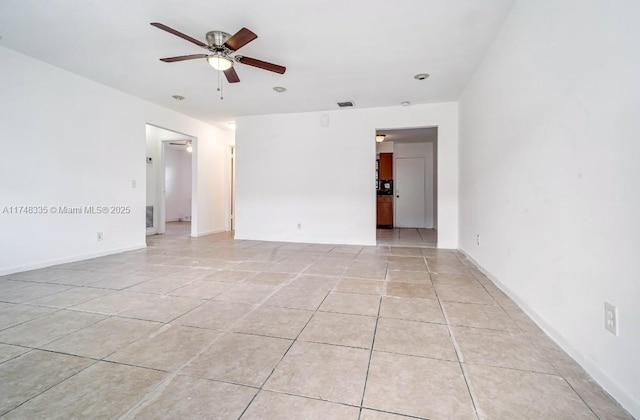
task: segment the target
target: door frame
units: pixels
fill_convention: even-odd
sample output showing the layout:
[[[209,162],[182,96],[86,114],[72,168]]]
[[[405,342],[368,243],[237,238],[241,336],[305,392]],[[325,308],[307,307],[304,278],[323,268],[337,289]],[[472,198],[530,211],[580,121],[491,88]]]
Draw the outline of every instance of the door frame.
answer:
[[[396,130],[419,129],[436,129],[436,137],[432,140],[424,140],[433,144],[433,172],[432,176],[433,186],[432,190],[433,218],[433,228],[438,234],[437,247],[443,246],[446,242],[448,245],[448,235],[452,229],[452,226],[448,224],[445,228],[446,232],[444,242],[440,243],[440,232],[439,225],[440,221],[439,212],[440,207],[445,205],[446,200],[441,200],[439,187],[440,179],[440,159],[444,157],[440,155],[440,150],[441,129],[440,124],[435,124],[431,125],[405,126],[389,126],[376,128],[372,131],[374,136],[380,132],[390,135],[386,140],[394,142],[394,162],[395,160],[395,143],[391,134]],[[442,183],[449,181],[450,174],[444,174]],[[379,154],[377,143],[374,147],[374,156]],[[394,223],[395,219],[395,198],[394,198]],[[443,139],[449,139],[450,135],[445,135]],[[395,183],[395,164],[393,171]],[[373,227],[377,230],[377,226],[375,223]],[[374,205],[374,215],[376,210]]]
[[[146,123],[144,127],[148,126],[175,134],[176,138],[172,139],[162,140],[158,139],[158,166],[153,171],[155,177],[157,177],[156,194],[156,202],[152,203],[155,209],[154,214],[154,228],[146,228],[146,236],[157,234],[164,234],[166,230],[166,223],[165,219],[166,211],[165,185],[166,169],[165,150],[166,146],[169,142],[188,139],[191,141],[192,148],[191,159],[191,228],[190,237],[197,237],[197,231],[198,209],[197,184],[198,186],[197,171],[198,137],[150,123]],[[146,185],[145,194],[149,186]],[[145,136],[145,145],[148,140]],[[149,164],[155,164],[154,161]]]

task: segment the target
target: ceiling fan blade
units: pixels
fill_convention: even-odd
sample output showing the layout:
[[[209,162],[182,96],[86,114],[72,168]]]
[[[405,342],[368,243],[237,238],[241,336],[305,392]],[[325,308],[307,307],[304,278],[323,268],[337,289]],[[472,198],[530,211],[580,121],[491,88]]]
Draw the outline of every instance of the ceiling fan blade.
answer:
[[[203,58],[205,58],[208,56],[205,54],[193,54],[191,55],[179,56],[163,58],[160,59],[161,61],[169,63],[174,62],[187,60]]]
[[[250,30],[243,27],[226,41],[223,45],[233,51],[235,51],[257,38],[257,35]]]
[[[229,83],[235,83],[240,82],[240,80],[234,68],[230,67],[229,69],[223,71]]]
[[[160,23],[154,22],[149,24],[153,26],[170,33],[184,39],[197,45],[204,48],[208,48],[206,44],[198,40],[180,32]]]
[[[236,60],[241,63],[244,64],[255,67],[274,72],[281,74],[284,74],[286,70],[286,67],[271,63],[256,59],[248,57],[240,56],[235,56]]]

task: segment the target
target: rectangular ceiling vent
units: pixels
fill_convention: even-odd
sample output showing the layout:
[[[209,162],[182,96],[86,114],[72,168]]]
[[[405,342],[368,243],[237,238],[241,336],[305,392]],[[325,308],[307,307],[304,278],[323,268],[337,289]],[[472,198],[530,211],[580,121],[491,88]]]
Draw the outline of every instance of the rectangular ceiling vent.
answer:
[[[352,101],[347,101],[343,102],[338,102],[337,105],[342,108],[347,107],[353,107],[354,105]]]

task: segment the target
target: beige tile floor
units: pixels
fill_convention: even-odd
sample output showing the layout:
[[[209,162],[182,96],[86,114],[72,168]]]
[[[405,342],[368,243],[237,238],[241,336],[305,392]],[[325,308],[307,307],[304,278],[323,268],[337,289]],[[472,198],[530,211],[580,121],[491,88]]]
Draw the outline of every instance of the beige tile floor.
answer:
[[[435,247],[437,244],[437,231],[433,229],[413,228],[394,228],[392,229],[377,229],[376,235],[377,237],[377,245],[382,246],[392,246],[396,247],[400,246],[405,247]]]
[[[398,420],[403,419],[627,419],[632,418],[538,328],[525,314],[457,251],[409,247],[366,247],[236,241],[226,234],[194,239],[187,237],[185,225],[170,225],[166,235],[150,237],[148,249],[0,277],[0,416],[11,418],[113,418],[326,419]]]

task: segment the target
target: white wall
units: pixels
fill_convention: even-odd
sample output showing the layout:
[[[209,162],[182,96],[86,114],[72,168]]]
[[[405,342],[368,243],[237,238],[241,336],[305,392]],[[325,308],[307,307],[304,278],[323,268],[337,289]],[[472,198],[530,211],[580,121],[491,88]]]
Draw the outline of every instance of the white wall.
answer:
[[[219,130],[213,127],[216,131],[216,138],[220,141],[209,141],[199,136],[193,144],[193,152],[198,158],[192,168],[193,177],[197,193],[197,204],[192,211],[192,236],[201,236],[230,230],[230,206],[229,208],[231,185],[230,187],[231,157],[230,147],[235,141],[234,132]],[[193,230],[194,223],[198,231]]]
[[[436,202],[434,195],[434,172],[435,168],[434,161],[434,142],[414,143],[396,143],[394,145],[394,174],[397,167],[397,158],[423,158],[425,163],[424,183],[425,189],[425,193],[424,226],[430,229],[434,227],[434,214]]]
[[[226,143],[232,142],[232,135],[206,124],[67,72],[0,46],[0,92],[0,127],[2,151],[0,155],[0,206],[130,206],[132,212],[126,215],[52,214],[42,215],[0,214],[0,274],[8,273],[132,249],[145,247],[145,203],[146,199],[145,122],[197,136],[200,149],[198,170],[198,219],[194,221],[199,232],[224,230],[226,221],[225,208],[226,181],[224,175]],[[96,236],[97,231],[103,232],[104,240],[98,243]]]
[[[373,181],[375,177],[375,129],[384,129],[439,126],[439,155],[439,247],[456,249],[458,236],[457,228],[458,218],[458,139],[457,103],[446,103],[402,107],[343,110],[314,113],[287,114],[240,117],[236,119],[237,182],[236,187],[236,238],[282,241],[357,244],[375,245],[376,212],[375,206],[376,194]],[[328,127],[321,127],[321,115],[328,115],[330,122]]]
[[[534,318],[616,398],[640,419],[640,257],[640,164],[640,53],[639,3],[631,1],[575,0],[518,1],[490,50],[463,94],[460,104],[460,246],[512,295]],[[604,301],[616,304],[619,310],[619,338],[604,330]],[[478,233],[482,236],[480,247],[474,242]]]
[[[393,141],[384,141],[380,143],[376,143],[376,152],[377,154],[384,153],[393,153],[393,149],[394,143]]]
[[[191,191],[191,162],[192,154],[186,151],[184,147],[181,149],[176,149],[168,147],[165,150],[165,188],[166,194],[165,221],[171,221],[188,220],[191,216],[191,200],[192,196]]]
[[[145,159],[151,159],[151,163],[147,161],[146,168],[146,206],[153,206],[153,226],[145,230],[147,235],[159,233],[159,198],[161,195],[160,178],[159,174],[162,161],[160,133],[164,131],[156,127],[147,124],[145,128],[146,150]]]

